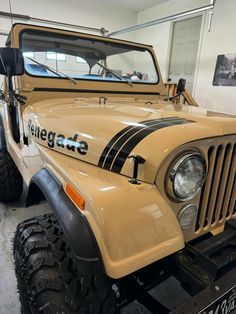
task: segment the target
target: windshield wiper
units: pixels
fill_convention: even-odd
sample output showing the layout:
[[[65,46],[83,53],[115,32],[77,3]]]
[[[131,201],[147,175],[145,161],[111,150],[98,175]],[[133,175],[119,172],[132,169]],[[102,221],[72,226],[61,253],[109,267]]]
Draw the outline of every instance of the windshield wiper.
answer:
[[[32,61],[49,71],[58,76],[63,78],[63,76],[70,80],[73,84],[77,84],[77,81],[68,75],[60,71],[54,69],[46,65],[39,62],[32,58],[28,57],[25,57],[28,59]]]
[[[133,85],[131,81],[126,78],[123,77],[114,72],[110,69],[98,62],[96,64],[98,65],[109,73],[116,77],[117,78],[122,81],[125,80],[125,82],[127,82],[132,88],[133,86]]]

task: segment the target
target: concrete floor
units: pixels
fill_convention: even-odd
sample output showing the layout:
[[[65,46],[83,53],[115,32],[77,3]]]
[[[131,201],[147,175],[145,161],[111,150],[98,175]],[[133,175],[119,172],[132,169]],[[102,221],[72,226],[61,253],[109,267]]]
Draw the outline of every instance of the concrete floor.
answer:
[[[6,205],[0,202],[0,305],[0,314],[20,314],[20,304],[18,296],[17,285],[14,269],[14,261],[12,251],[12,241],[17,225],[24,220],[34,216],[44,214],[50,212],[50,208],[46,202],[42,203],[42,204],[25,208],[23,200],[13,204]],[[179,294],[180,298],[186,298],[189,296],[184,293],[182,289],[180,291],[177,281],[173,278],[170,279],[157,289],[153,289],[150,293],[154,296],[158,295],[157,299],[161,301],[172,308],[176,305],[176,298],[170,298],[170,296]],[[134,302],[122,310],[122,314],[146,314],[150,313],[142,306],[138,302]]]

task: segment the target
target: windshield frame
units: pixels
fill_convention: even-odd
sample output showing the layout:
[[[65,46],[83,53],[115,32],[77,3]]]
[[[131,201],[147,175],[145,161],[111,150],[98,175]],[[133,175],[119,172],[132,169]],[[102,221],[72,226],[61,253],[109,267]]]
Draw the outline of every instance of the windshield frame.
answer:
[[[161,78],[154,55],[151,50],[151,46],[140,44],[133,42],[118,39],[107,37],[95,36],[94,40],[101,42],[110,42],[121,47],[132,49],[137,51],[139,50],[143,50],[149,53],[158,79],[154,82],[130,81],[134,85],[138,85],[155,86],[159,84]],[[45,27],[45,29],[34,29],[29,27],[24,29],[19,32],[19,47],[23,52],[23,37],[24,33],[28,33],[31,32],[38,35],[45,35],[61,37],[72,37],[84,39],[91,40],[93,35],[84,33],[79,33],[65,30],[67,34],[59,32],[64,30],[53,28]],[[104,79],[100,80],[93,78],[73,77],[74,80],[78,81],[104,83],[127,84],[127,80],[114,80]],[[51,79],[62,80],[66,77],[52,76],[48,76],[40,75],[29,73],[25,66],[25,74],[31,77],[45,79]]]

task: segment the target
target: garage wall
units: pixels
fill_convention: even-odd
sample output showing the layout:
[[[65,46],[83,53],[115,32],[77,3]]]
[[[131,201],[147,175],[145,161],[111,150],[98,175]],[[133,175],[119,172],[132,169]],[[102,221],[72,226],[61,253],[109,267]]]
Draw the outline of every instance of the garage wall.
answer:
[[[212,86],[212,82],[214,73],[217,55],[227,53],[236,53],[236,0],[216,0],[216,5],[215,7],[211,32],[207,32],[208,20],[208,13],[204,14],[204,22],[200,47],[200,51],[199,63],[196,71],[197,72],[193,94],[200,106],[222,111],[236,113],[236,105],[235,101],[236,95],[236,87],[222,87]],[[161,68],[162,74],[165,81],[167,78],[168,66],[172,32],[173,26],[173,21],[144,29],[136,32],[136,36],[137,40],[152,44],[156,51]],[[209,0],[171,0],[166,3],[144,10],[138,13],[138,23],[141,23],[163,17],[180,12],[199,7],[203,5],[209,4]]]
[[[89,0],[84,1],[84,0],[42,0],[11,0],[12,6],[12,12],[39,18],[80,25],[95,27],[99,28],[104,27],[110,31],[116,30],[121,27],[125,27],[136,23],[137,14],[134,11],[114,6],[107,4],[98,4],[97,1]],[[0,18],[0,31],[5,30],[9,30],[11,25],[9,19]],[[9,12],[9,7],[8,0],[4,1],[1,1],[1,6],[0,10],[3,11]]]
[[[161,69],[162,74],[165,80],[167,79],[168,61],[170,45],[171,44],[172,28],[173,22],[167,22],[165,23],[150,27],[134,32],[136,37],[138,41],[142,41],[149,44],[153,45],[157,54]],[[189,10],[204,5],[209,4],[209,0],[171,0],[162,4],[143,10],[138,13],[138,23],[142,23],[175,14],[181,12]]]
[[[212,85],[213,77],[216,63],[217,55],[228,53],[236,53],[236,0],[217,0],[213,18],[212,28],[212,32],[207,32],[207,19],[205,25],[198,71],[196,83],[195,94],[198,101],[201,105],[209,108],[216,109],[226,112],[236,113],[236,87],[228,86],[221,87]]]

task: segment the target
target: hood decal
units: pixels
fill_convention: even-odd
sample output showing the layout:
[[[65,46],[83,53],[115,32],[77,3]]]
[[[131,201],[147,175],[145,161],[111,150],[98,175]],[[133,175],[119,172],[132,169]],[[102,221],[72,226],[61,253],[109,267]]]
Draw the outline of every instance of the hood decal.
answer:
[[[75,151],[81,155],[86,155],[88,151],[88,144],[86,141],[80,140],[82,141],[77,141],[79,136],[76,132],[73,137],[69,137],[67,138],[62,133],[58,134],[52,130],[48,130],[39,126],[34,124],[32,120],[28,120],[28,131],[30,135],[36,139],[40,140],[47,143],[48,148],[53,148],[56,146],[60,147],[69,151],[75,152]]]
[[[113,154],[117,152],[122,145],[135,133],[140,129],[141,129],[146,125],[156,120],[157,119],[153,119],[151,120],[147,120],[135,123],[135,125],[130,125],[119,132],[111,139],[106,147],[105,147],[99,160],[98,166],[107,169],[109,169],[108,165],[111,158],[112,160],[113,158]]]
[[[99,161],[98,166],[111,171],[118,173],[120,173],[125,162],[131,152],[139,143],[142,140],[147,136],[156,131],[163,128],[177,125],[191,123],[195,121],[193,121],[184,119],[176,117],[170,117],[166,118],[163,118],[143,121],[139,122],[134,126],[132,125],[125,128],[115,135],[104,149],[101,156]]]
[[[105,148],[102,154],[98,165],[106,169],[110,169],[111,163],[112,165],[113,160],[117,153],[120,149],[134,134],[148,126],[151,126],[161,120],[166,122],[176,120],[176,117],[169,117],[167,118],[157,119],[147,120],[135,123],[135,126],[131,125],[122,130],[114,136]]]

